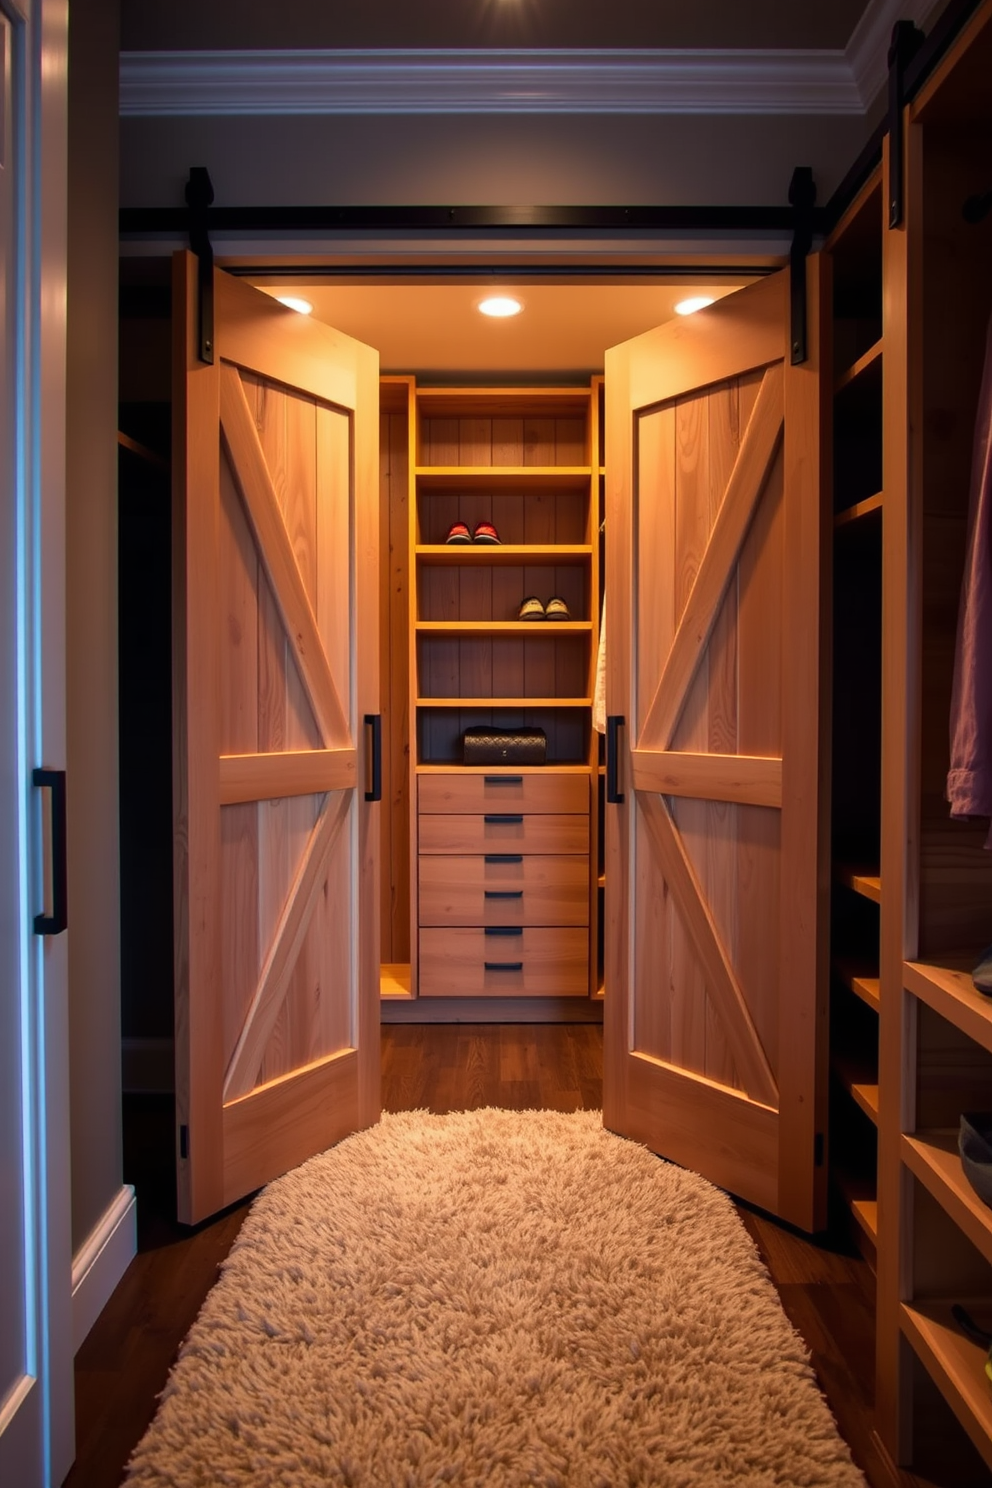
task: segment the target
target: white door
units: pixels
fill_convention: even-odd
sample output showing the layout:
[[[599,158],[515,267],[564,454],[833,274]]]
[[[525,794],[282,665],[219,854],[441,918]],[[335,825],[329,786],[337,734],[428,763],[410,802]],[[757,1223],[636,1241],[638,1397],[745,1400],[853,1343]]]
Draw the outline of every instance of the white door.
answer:
[[[64,771],[64,566],[65,6],[45,0],[0,0],[0,342],[3,348],[0,411],[0,1484],[28,1488],[61,1483],[73,1458],[70,1222],[69,1211],[66,935],[57,931],[62,919],[57,804]],[[42,765],[55,772],[55,789],[35,785],[35,771]]]

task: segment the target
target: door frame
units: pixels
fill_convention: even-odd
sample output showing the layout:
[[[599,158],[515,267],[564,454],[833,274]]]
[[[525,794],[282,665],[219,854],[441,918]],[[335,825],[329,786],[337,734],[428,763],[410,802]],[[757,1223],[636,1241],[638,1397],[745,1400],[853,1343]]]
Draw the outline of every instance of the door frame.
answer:
[[[2,636],[16,666],[16,696],[4,699],[15,719],[17,862],[12,881],[4,882],[4,916],[16,944],[17,976],[12,995],[20,1044],[20,1132],[22,1243],[26,1282],[19,1294],[23,1340],[20,1377],[0,1401],[0,1478],[33,1488],[62,1482],[75,1456],[73,1393],[69,1135],[68,935],[35,933],[34,915],[54,909],[46,890],[46,822],[32,773],[39,767],[64,772],[66,760],[65,593],[65,458],[67,94],[67,0],[0,0],[12,37],[8,60],[12,119],[8,166],[14,177],[13,230],[5,245],[14,266],[9,280],[15,312],[4,336],[4,384],[10,378],[19,395],[9,403],[13,458],[2,476],[17,519],[14,635]]]

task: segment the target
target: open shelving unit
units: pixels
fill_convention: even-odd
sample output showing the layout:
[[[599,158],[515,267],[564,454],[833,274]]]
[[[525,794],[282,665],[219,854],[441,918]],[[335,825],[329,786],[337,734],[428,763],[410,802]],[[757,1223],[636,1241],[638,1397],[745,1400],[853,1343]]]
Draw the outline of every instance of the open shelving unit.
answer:
[[[382,589],[383,673],[388,675],[390,760],[383,765],[389,841],[383,843],[383,909],[393,916],[382,946],[382,993],[389,1001],[456,997],[456,980],[478,996],[553,994],[553,979],[535,970],[530,986],[513,986],[510,965],[527,958],[526,941],[539,960],[553,943],[566,974],[561,995],[596,994],[600,906],[596,801],[598,747],[591,724],[601,585],[599,398],[592,387],[433,387],[402,377],[382,379],[381,530],[391,558]],[[547,763],[541,766],[475,768],[462,764],[462,735],[474,725],[502,728],[540,726],[548,739]],[[517,888],[482,886],[480,873],[497,874],[520,853],[482,853],[487,833],[498,832],[499,805],[515,792],[498,790],[499,781],[517,784],[512,816],[521,815],[521,832],[552,843],[542,863],[522,862]],[[475,965],[476,944],[511,893],[527,929],[513,958],[500,957],[500,977],[483,976]],[[520,604],[529,595],[563,597],[570,613],[566,620],[520,620]],[[446,542],[453,523],[464,521],[471,535],[481,520],[494,524],[499,543]],[[582,840],[582,910],[576,909],[576,845]],[[438,812],[454,812],[448,832],[436,829]],[[444,936],[450,931],[452,976],[445,971]],[[572,857],[555,877],[554,853]],[[458,918],[448,920],[448,908],[459,899]],[[449,853],[452,872],[436,860]],[[575,958],[581,937],[583,971]],[[582,786],[555,785],[579,777]]]
[[[992,941],[992,855],[983,849],[988,822],[951,820],[945,790],[949,761],[948,729],[960,590],[964,567],[973,436],[992,299],[992,216],[972,224],[962,209],[969,196],[989,189],[992,155],[992,0],[983,0],[906,110],[904,221],[883,233],[886,369],[883,393],[885,438],[884,767],[881,851],[881,1002],[877,1419],[879,1435],[895,1463],[924,1472],[929,1444],[939,1441],[939,1483],[986,1484],[992,1472],[992,1392],[984,1368],[987,1351],[964,1335],[950,1311],[959,1302],[983,1327],[992,1324],[992,1213],[967,1182],[956,1146],[961,1112],[992,1109],[992,1003],[974,989],[970,975],[981,947]]]
[[[853,1239],[874,1265],[877,1240],[877,1128],[879,1116],[879,950],[881,770],[881,552],[884,497],[882,490],[882,199],[880,171],[867,183],[825,246],[831,285],[832,393],[829,412],[832,431],[833,582],[832,587],[834,671],[832,761],[831,1058],[829,1157],[832,1196],[845,1212]]]

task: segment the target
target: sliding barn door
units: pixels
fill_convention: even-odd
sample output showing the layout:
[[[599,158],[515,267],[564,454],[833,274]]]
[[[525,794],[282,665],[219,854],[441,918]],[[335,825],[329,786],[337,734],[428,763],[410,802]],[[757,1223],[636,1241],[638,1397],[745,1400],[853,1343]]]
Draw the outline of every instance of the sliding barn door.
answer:
[[[824,1194],[824,838],[821,832],[821,581],[819,392],[816,343],[817,263],[810,260],[811,359],[790,365],[788,275],[779,272],[693,316],[637,338],[607,353],[608,702],[613,800],[607,806],[607,983],[605,1124],[807,1230],[822,1222]]]
[[[377,483],[378,355],[220,271],[214,275],[214,364],[199,361],[195,259],[176,255],[176,324],[174,581],[177,1163],[180,1218],[195,1223],[346,1135],[376,1121],[379,1112],[377,864],[378,808],[369,802],[366,716],[378,713]]]

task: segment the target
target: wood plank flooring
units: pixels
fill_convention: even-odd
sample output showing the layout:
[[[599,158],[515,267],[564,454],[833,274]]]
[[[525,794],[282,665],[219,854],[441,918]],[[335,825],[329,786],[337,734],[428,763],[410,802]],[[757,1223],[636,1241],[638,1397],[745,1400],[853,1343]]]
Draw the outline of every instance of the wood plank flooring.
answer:
[[[169,1097],[128,1097],[125,1103],[125,1181],[135,1183],[138,1197],[139,1253],[76,1357],[77,1459],[65,1488],[119,1488],[129,1456],[152,1417],[172,1361],[242,1223],[248,1200],[192,1230],[176,1224],[172,1169],[173,1106]],[[382,1029],[383,1107],[390,1111],[424,1108],[438,1113],[484,1106],[569,1110],[600,1107],[603,1033],[599,1025],[392,1025]],[[843,1245],[818,1245],[739,1204],[742,1220],[764,1257],[790,1318],[808,1342],[818,1375],[842,1431],[874,1488],[892,1483],[871,1440],[873,1284],[867,1263]],[[917,1480],[901,1474],[899,1488],[910,1488]]]

